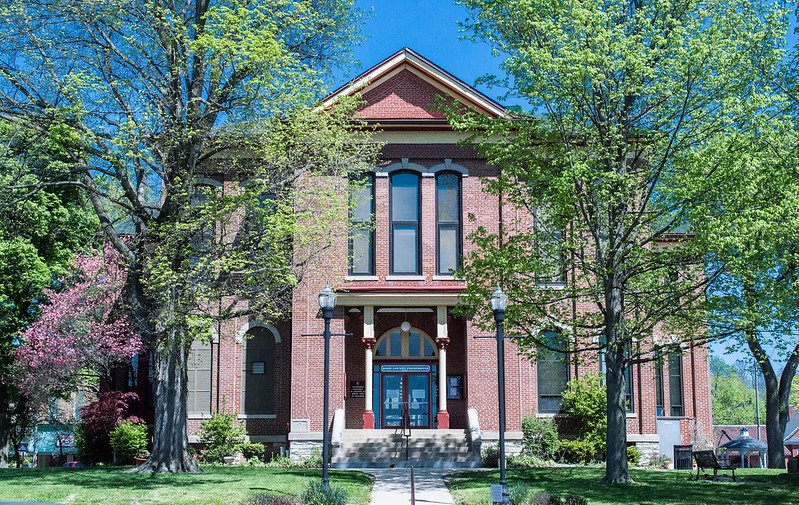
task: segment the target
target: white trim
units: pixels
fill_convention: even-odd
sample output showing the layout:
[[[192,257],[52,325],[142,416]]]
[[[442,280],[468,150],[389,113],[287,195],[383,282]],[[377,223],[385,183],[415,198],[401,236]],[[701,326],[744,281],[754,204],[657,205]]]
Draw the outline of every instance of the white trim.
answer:
[[[241,344],[243,343],[245,334],[252,328],[261,327],[268,329],[272,333],[275,343],[277,344],[281,343],[281,339],[280,334],[276,327],[270,323],[266,323],[256,320],[245,323],[238,331],[235,338],[236,343]]]
[[[188,420],[201,420],[210,419],[213,415],[209,413],[190,413],[186,416]]]
[[[278,415],[274,414],[238,414],[237,417],[239,419],[276,419]]]
[[[407,158],[402,158],[401,162],[395,163],[381,168],[388,176],[392,172],[405,170],[417,173],[423,176],[426,172],[430,172],[428,168],[418,164],[414,163],[410,163]]]
[[[427,278],[423,275],[387,275],[385,278],[386,281],[423,281]]]
[[[358,275],[346,275],[344,279],[346,280],[344,281],[378,281],[379,277],[378,276],[368,275],[356,276]]]
[[[432,172],[437,174],[439,172],[450,171],[458,173],[462,175],[468,175],[469,171],[466,167],[460,166],[462,165],[452,163],[452,159],[445,159],[443,163],[434,166],[429,169]]]
[[[452,280],[464,282],[466,282],[460,279],[458,279],[452,275],[433,275],[431,280],[438,281],[445,281]]]

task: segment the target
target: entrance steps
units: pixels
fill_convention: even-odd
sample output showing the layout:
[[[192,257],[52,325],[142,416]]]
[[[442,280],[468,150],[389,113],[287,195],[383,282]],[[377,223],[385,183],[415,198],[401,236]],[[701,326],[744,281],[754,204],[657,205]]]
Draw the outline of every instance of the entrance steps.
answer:
[[[333,447],[331,462],[334,468],[404,468],[412,466],[418,468],[474,468],[482,466],[480,454],[472,451],[465,430],[412,429],[410,438],[403,436],[402,430],[386,429],[365,430],[351,429],[343,431],[340,445]]]

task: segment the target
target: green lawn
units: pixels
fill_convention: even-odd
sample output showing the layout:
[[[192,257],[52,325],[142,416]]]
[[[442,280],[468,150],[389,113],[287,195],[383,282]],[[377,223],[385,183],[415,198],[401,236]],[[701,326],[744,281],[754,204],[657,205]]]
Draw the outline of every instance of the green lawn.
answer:
[[[524,482],[531,490],[531,496],[542,490],[565,497],[566,493],[580,495],[588,500],[589,505],[622,504],[651,505],[697,505],[766,505],[799,504],[799,478],[788,476],[785,470],[741,470],[739,481],[734,483],[726,479],[719,482],[693,480],[695,472],[677,471],[633,470],[631,475],[636,483],[625,486],[610,486],[599,483],[605,470],[601,467],[579,468],[548,468],[521,470],[508,470],[507,479],[510,485]],[[449,488],[458,505],[485,505],[489,503],[489,485],[499,481],[499,471],[484,472],[463,472],[451,476],[448,481]]]
[[[0,470],[0,501],[44,501],[68,504],[136,505],[141,504],[213,504],[236,505],[244,499],[259,492],[298,496],[303,491],[309,480],[321,481],[321,470],[264,468],[234,468],[212,467],[204,468],[203,474],[157,475],[142,475],[126,473],[124,469],[112,468]],[[331,485],[346,488],[351,504],[368,504],[372,485],[372,477],[361,472],[331,471]]]

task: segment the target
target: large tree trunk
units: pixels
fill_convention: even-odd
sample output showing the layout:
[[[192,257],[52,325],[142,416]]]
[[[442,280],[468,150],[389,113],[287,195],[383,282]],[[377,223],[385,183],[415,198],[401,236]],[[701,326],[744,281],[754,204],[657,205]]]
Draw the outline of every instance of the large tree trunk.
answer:
[[[150,350],[154,369],[153,380],[154,414],[153,446],[150,456],[146,462],[132,470],[136,472],[167,472],[171,473],[188,472],[200,472],[199,468],[188,451],[187,420],[187,384],[188,378],[186,366],[188,358],[189,346],[183,333],[178,330],[172,330],[162,339],[157,339]]]
[[[780,411],[788,409],[782,409],[775,377],[772,387],[768,385],[770,381],[766,380],[766,429],[768,449],[767,466],[770,468],[785,468],[784,443],[784,432],[787,421],[787,415],[783,416]]]
[[[11,420],[10,405],[10,392],[8,386],[0,382],[0,468],[6,468],[9,461],[8,445],[10,441]]]
[[[626,452],[627,412],[626,400],[624,352],[625,348],[623,322],[623,301],[621,291],[616,285],[606,289],[606,305],[605,334],[607,345],[607,351],[605,356],[606,367],[607,419],[608,424],[607,433],[607,450],[605,483],[614,484],[630,483],[630,479]]]

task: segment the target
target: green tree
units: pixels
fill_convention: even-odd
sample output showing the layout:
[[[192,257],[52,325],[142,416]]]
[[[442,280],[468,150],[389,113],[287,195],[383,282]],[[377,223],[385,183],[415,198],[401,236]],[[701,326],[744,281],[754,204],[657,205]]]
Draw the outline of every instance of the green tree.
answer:
[[[153,368],[154,431],[152,455],[137,471],[178,472],[198,470],[188,451],[186,426],[187,358],[193,338],[210,335],[209,326],[214,320],[249,314],[272,321],[286,311],[293,288],[313,258],[330,246],[331,222],[346,215],[346,203],[338,197],[348,176],[369,169],[377,146],[368,142],[368,133],[350,120],[352,107],[332,112],[308,110],[321,93],[332,67],[347,61],[360,20],[351,0],[294,0],[151,2],[120,0],[99,3],[92,0],[18,1],[1,4],[0,53],[16,56],[0,62],[0,110],[43,131],[75,140],[69,168],[89,197],[106,239],[119,251],[129,270],[126,299],[136,331],[147,346]],[[203,185],[211,177],[228,180],[222,191]],[[58,174],[47,174],[47,182],[59,182]]]
[[[488,42],[502,58],[508,79],[488,79],[529,104],[529,113],[492,121],[473,115],[451,115],[455,126],[473,132],[479,150],[502,171],[487,189],[500,196],[509,218],[496,234],[480,228],[471,238],[478,250],[467,258],[464,272],[474,296],[469,298],[475,311],[498,281],[509,295],[508,325],[528,337],[527,347],[542,345],[541,331],[557,328],[572,335],[570,352],[604,350],[607,392],[607,459],[605,483],[629,483],[626,453],[625,373],[632,362],[654,359],[654,330],[670,335],[667,344],[683,341],[692,346],[703,341],[703,289],[713,278],[704,276],[701,237],[687,231],[690,209],[707,201],[706,193],[722,182],[726,163],[742,148],[736,141],[741,132],[754,131],[756,116],[772,90],[762,71],[778,64],[787,24],[783,12],[771,5],[746,0],[716,1],[567,0],[561,1],[462,0],[472,15],[466,25],[475,40]],[[565,289],[550,289],[552,281],[567,281]],[[539,283],[543,289],[531,289],[530,283]]]
[[[756,423],[755,404],[755,390],[738,373],[735,368],[723,362],[720,358],[713,356],[711,360],[711,395],[713,418],[714,424],[746,424],[750,425]],[[761,420],[765,420],[765,401],[758,404],[761,411]]]
[[[14,381],[14,349],[22,332],[37,318],[39,305],[43,300],[42,289],[55,287],[59,276],[66,273],[71,257],[85,246],[97,229],[97,222],[85,196],[73,186],[39,186],[40,179],[35,174],[41,171],[61,171],[67,158],[65,146],[31,129],[23,128],[5,121],[0,121],[0,186],[10,187],[0,194],[0,467],[7,465],[7,446],[13,431],[20,440],[33,425],[28,421],[36,417],[29,410],[36,407],[23,398]]]

